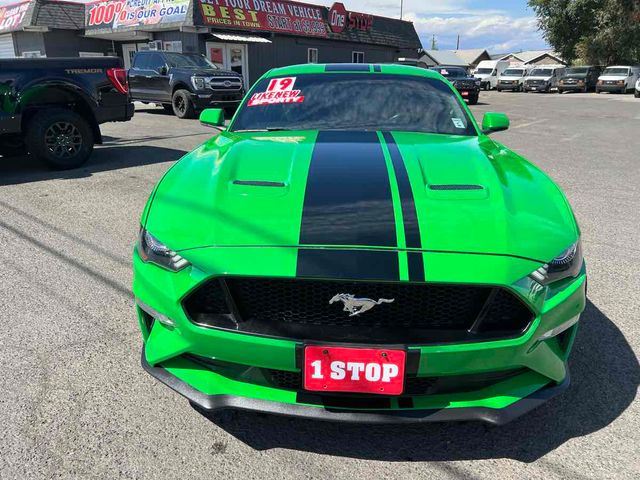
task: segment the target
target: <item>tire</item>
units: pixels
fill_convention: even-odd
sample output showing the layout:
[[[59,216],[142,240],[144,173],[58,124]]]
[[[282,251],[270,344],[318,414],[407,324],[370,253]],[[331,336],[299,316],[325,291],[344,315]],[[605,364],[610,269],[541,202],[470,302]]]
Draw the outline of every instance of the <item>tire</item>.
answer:
[[[172,108],[174,113],[178,118],[185,119],[195,118],[195,109],[193,104],[190,98],[188,90],[180,89],[174,92],[172,99]]]
[[[476,105],[478,102],[479,98],[479,94],[477,95],[470,96],[468,101],[469,105]]]
[[[94,138],[93,131],[87,120],[73,111],[61,108],[50,108],[38,112],[29,122],[26,129],[26,142],[28,150],[33,156],[47,164],[51,168],[57,170],[65,170],[79,167],[87,162],[93,150],[94,144]]]
[[[170,113],[173,114],[173,105],[170,103],[163,103],[162,106],[166,113]]]
[[[596,88],[595,92],[596,94],[600,94],[602,92],[600,90]]]
[[[634,92],[634,97],[636,98],[640,98],[640,91],[636,90]]]

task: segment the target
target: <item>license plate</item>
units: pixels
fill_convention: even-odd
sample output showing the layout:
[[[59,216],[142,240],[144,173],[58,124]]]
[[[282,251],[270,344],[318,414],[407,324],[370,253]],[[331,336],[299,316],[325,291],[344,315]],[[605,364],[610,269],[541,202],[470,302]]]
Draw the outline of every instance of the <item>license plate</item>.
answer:
[[[536,91],[537,89],[537,87],[531,87],[532,92],[533,91]]]
[[[465,97],[469,95],[469,93],[470,92],[464,91],[460,94],[464,97]]]
[[[337,347],[323,346],[306,346],[304,350],[304,389],[313,391],[364,393],[386,395],[399,395],[403,392],[406,355],[405,350]]]

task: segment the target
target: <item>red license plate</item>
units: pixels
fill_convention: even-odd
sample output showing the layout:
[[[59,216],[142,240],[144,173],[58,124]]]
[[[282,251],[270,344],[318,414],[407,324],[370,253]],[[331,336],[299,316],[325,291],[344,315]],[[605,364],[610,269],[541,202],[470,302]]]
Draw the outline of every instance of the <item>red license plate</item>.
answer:
[[[464,91],[460,94],[464,97],[465,97],[469,95],[469,93],[470,92]]]
[[[334,347],[322,346],[306,346],[304,352],[304,389],[313,391],[365,393],[387,395],[400,395],[403,391],[406,356],[406,352],[402,350]]]

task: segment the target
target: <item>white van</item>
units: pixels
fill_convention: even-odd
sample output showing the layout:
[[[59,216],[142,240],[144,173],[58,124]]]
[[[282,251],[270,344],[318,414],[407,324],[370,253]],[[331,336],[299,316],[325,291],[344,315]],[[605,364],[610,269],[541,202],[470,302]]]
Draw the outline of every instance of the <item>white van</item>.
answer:
[[[529,68],[521,66],[523,67],[511,67],[506,69],[498,79],[497,90],[499,92],[506,90],[517,91],[522,91],[523,89],[525,79],[529,72]]]
[[[553,89],[557,89],[560,78],[564,76],[565,68],[564,66],[556,65],[538,65],[532,69],[524,82],[524,91],[527,92],[536,91],[549,93]]]
[[[498,83],[498,79],[505,69],[509,67],[509,61],[485,60],[480,62],[473,72],[473,74],[476,78],[481,80],[481,89],[488,90],[496,88]]]
[[[605,69],[598,79],[596,87],[596,93],[599,93],[603,91],[608,92],[626,93],[633,90],[637,81],[640,76],[640,66],[610,66]]]

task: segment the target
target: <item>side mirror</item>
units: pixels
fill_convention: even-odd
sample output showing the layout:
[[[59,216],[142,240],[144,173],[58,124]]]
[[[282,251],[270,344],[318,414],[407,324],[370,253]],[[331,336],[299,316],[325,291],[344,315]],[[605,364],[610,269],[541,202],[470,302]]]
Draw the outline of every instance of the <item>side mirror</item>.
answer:
[[[166,65],[162,66],[161,66],[158,73],[161,75],[167,75],[168,71],[168,69]]]
[[[209,108],[202,111],[199,118],[201,124],[205,126],[214,127],[220,127],[224,126],[225,119],[224,116],[224,110],[222,109]]]
[[[502,113],[488,112],[483,116],[482,129],[483,134],[489,134],[493,132],[502,131],[509,129],[510,122],[506,114]]]

